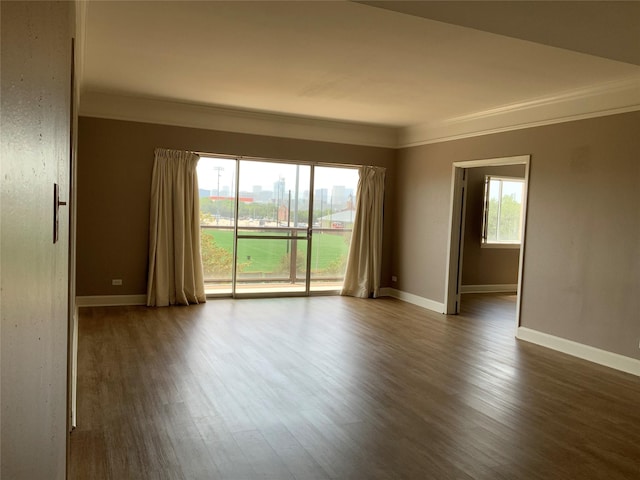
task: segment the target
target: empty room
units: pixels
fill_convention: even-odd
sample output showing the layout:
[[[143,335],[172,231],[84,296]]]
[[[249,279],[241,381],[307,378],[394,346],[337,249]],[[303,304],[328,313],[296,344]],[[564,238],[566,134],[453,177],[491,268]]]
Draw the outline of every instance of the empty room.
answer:
[[[0,477],[10,479],[638,479],[640,473],[640,3],[609,1],[532,2],[438,1],[100,1],[2,2],[1,428]]]

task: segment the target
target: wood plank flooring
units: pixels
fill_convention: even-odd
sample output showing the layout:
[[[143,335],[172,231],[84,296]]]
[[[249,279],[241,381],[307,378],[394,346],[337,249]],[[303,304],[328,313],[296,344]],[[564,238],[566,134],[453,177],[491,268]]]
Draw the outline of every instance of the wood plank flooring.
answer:
[[[640,379],[514,339],[515,297],[499,295],[464,295],[461,316],[442,316],[391,298],[371,300],[337,297],[242,300],[213,300],[200,306],[163,308],[117,307],[81,309],[79,336],[78,428],[71,434],[70,479],[233,479],[237,480],[388,479],[640,479]]]

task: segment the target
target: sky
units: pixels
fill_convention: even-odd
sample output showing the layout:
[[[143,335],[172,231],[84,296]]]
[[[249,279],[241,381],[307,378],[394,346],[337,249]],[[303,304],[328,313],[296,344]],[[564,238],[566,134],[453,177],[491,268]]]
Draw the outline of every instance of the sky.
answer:
[[[522,198],[524,186],[524,180],[520,179],[510,179],[498,177],[494,177],[491,181],[491,185],[489,193],[491,198],[496,200],[500,197],[500,193],[504,197],[512,195],[517,202],[522,202]],[[500,191],[500,184],[502,182],[502,190]]]
[[[311,167],[307,165],[299,165],[297,169],[296,164],[240,160],[240,191],[252,191],[254,186],[260,185],[263,190],[273,191],[275,182],[281,177],[285,179],[285,189],[295,191],[296,170],[298,173],[300,194],[309,189],[309,180]],[[211,190],[215,193],[219,183],[221,192],[227,187],[231,191],[235,191],[235,160],[207,157],[201,156],[197,167],[199,188]],[[315,167],[315,189],[322,188],[327,188],[330,196],[332,186],[343,186],[356,192],[358,177],[358,170],[353,168],[321,167]]]

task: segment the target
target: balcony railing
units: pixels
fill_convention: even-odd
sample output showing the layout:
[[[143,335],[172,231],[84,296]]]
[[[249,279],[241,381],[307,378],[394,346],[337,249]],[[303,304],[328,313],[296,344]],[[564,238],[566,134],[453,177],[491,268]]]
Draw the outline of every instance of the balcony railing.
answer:
[[[244,256],[243,248],[251,245],[253,253],[245,259],[237,258],[238,270],[236,274],[236,283],[268,286],[287,285],[291,286],[298,285],[304,287],[306,279],[307,253],[309,233],[313,233],[310,282],[312,290],[338,290],[342,284],[344,276],[344,264],[348,250],[348,244],[352,230],[341,225],[331,225],[335,228],[326,228],[314,227],[310,229],[303,227],[279,226],[274,222],[266,222],[262,225],[243,225],[238,227],[238,248]],[[224,218],[224,225],[201,225],[202,249],[203,262],[205,269],[205,283],[212,287],[230,285],[232,280],[234,237],[234,224]],[[256,252],[256,242],[263,242],[270,248]],[[213,243],[204,241],[205,235],[211,235],[214,239]],[[324,253],[323,248],[334,252],[333,257]],[[280,242],[287,244],[279,258],[282,248]],[[264,252],[263,258],[256,258]]]

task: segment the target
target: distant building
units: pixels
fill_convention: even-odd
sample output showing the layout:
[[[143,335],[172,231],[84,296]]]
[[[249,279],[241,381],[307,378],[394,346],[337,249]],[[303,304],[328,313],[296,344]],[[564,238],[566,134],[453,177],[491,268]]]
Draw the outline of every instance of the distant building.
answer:
[[[347,201],[346,209],[349,210],[355,210],[355,199],[353,195],[351,188],[349,191],[350,191]]]
[[[331,194],[331,198],[330,202],[332,210],[340,210],[346,207],[347,202],[348,194],[347,190],[345,186],[333,186]]]
[[[239,193],[239,197],[243,197],[247,198],[248,197],[254,199],[255,199],[255,196],[253,192],[245,191],[240,191]]]
[[[328,199],[328,189],[323,188],[321,189],[316,189],[314,193],[314,209],[321,210],[326,210],[329,204]]]
[[[253,195],[256,202],[263,203],[272,203],[272,202],[275,197],[272,191],[264,190],[263,190],[258,193]]]
[[[353,223],[355,219],[355,209],[349,209],[323,216],[318,219],[321,228],[344,229],[349,229],[353,228]]]
[[[288,223],[289,219],[289,210],[287,206],[283,204],[281,204],[278,209],[278,222],[281,223]]]
[[[287,195],[285,188],[286,188],[285,182],[285,178],[281,177],[273,184],[273,194],[274,192],[273,199],[277,202],[275,203],[279,205],[283,204]]]

